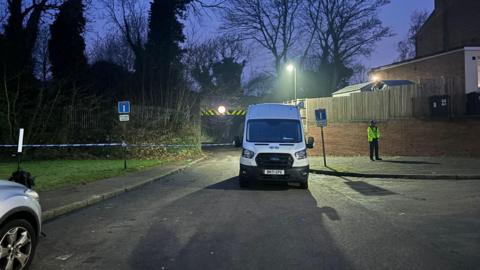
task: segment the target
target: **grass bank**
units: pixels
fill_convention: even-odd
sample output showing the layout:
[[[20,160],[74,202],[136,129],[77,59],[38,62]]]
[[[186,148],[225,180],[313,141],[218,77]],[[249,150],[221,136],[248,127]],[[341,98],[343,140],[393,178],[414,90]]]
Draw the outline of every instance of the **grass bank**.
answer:
[[[35,189],[41,191],[57,189],[62,187],[78,185],[84,184],[98,180],[112,177],[122,175],[129,172],[133,172],[164,164],[169,161],[161,160],[128,160],[128,170],[124,170],[124,164],[123,160],[52,160],[48,161],[27,161],[22,163],[22,169],[28,171],[36,178],[36,184]],[[8,179],[17,166],[13,161],[8,163],[0,163],[0,179]]]

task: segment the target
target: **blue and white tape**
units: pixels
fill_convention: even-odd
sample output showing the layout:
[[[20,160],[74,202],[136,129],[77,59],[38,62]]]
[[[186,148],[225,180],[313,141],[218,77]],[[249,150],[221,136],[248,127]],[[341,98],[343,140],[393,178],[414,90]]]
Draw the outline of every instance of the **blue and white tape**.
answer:
[[[28,148],[61,148],[90,147],[109,147],[122,146],[122,143],[104,143],[100,144],[41,144],[23,145],[23,147]],[[0,145],[0,148],[10,148],[17,147],[17,145]]]
[[[153,147],[164,148],[179,148],[198,147],[198,144],[136,144],[114,143],[100,143],[98,144],[41,144],[23,145],[24,148],[70,148],[93,147],[148,147],[155,148]],[[224,143],[222,144],[201,144],[201,147],[206,147],[227,146],[233,146],[233,143]],[[18,145],[10,145],[6,144],[4,145],[0,145],[0,148],[16,148]]]

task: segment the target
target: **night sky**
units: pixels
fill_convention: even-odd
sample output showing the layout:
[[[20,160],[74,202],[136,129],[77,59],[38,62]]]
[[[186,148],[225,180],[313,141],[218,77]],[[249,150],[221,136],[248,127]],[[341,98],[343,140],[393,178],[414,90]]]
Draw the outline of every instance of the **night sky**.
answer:
[[[404,39],[408,31],[411,13],[417,9],[422,10],[432,11],[434,6],[434,0],[392,0],[391,3],[383,8],[380,15],[386,26],[389,26],[394,30],[395,36],[379,42],[375,52],[368,59],[358,59],[368,68],[375,67],[392,63],[397,58],[396,45],[400,39]],[[213,14],[209,14],[200,18],[192,16],[188,18],[185,33],[190,40],[204,40],[213,37],[219,33],[218,28],[220,24],[220,19]],[[91,23],[88,28],[87,39],[90,47],[92,44],[91,40],[103,33],[108,27],[102,17],[100,9],[94,6],[88,10]],[[258,53],[252,56],[252,60],[247,68],[246,75],[257,70],[272,70],[273,64],[268,54],[262,53]],[[142,0],[147,2],[149,0]]]
[[[394,37],[386,39],[379,44],[375,53],[368,59],[366,59],[362,62],[368,67],[374,67],[389,64],[393,62],[397,58],[398,54],[396,51],[397,44],[400,40],[404,39],[407,34],[409,27],[411,14],[416,10],[427,10],[428,12],[432,12],[434,8],[434,0],[392,0],[390,4],[384,8],[380,15],[381,18],[385,25],[391,27],[396,35]]]

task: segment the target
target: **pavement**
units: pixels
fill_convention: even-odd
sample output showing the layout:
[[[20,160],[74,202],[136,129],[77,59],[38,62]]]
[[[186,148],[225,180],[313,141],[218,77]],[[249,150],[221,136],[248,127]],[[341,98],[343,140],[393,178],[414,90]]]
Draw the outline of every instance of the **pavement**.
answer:
[[[41,240],[31,269],[266,269],[477,269],[480,264],[480,181],[471,180],[457,181],[446,180],[426,181],[403,179],[374,179],[343,177],[311,174],[309,190],[302,190],[295,186],[275,183],[258,183],[245,190],[238,187],[238,171],[239,153],[225,151],[211,155],[206,159],[128,192],[49,221],[42,227],[47,236]]]
[[[133,190],[171,174],[176,173],[202,160],[207,157],[203,156],[195,160],[186,160],[173,162],[139,172],[131,173],[82,185],[63,188],[50,191],[40,192],[41,203],[43,212],[41,220],[46,221],[68,213],[88,206]]]
[[[325,167],[323,157],[314,156],[316,157],[309,157],[311,172],[313,173],[337,176],[344,176],[370,178],[392,178],[415,179],[446,180],[471,180],[476,179],[480,180],[480,159],[456,157],[391,157],[382,157],[382,161],[370,161],[369,157],[364,156],[348,157],[333,157],[327,156],[327,167]]]

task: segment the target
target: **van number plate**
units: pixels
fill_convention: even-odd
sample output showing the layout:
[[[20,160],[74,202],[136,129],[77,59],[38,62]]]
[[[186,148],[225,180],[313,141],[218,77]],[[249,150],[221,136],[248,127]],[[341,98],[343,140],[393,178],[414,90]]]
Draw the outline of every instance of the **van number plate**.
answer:
[[[283,170],[264,170],[264,174],[267,175],[285,175],[285,171]]]

